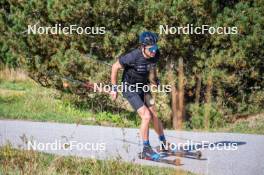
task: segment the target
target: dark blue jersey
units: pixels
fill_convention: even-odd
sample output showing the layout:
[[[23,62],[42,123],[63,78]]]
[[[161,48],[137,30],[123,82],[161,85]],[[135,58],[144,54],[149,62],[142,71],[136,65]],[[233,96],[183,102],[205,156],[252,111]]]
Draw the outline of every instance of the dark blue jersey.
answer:
[[[139,48],[132,51],[121,57],[120,57],[119,61],[120,63],[124,68],[124,70],[122,78],[122,82],[126,82],[130,84],[134,84],[139,83],[147,84],[148,83],[148,79],[149,71],[154,68],[155,68],[157,63],[159,59],[159,54],[160,56],[159,50],[156,54],[155,57],[149,58],[145,58],[142,53],[141,48]]]

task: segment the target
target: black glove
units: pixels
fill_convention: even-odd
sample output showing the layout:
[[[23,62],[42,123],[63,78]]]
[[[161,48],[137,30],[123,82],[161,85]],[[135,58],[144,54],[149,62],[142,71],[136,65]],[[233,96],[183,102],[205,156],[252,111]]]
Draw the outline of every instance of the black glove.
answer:
[[[156,81],[156,85],[159,86],[160,85],[160,81],[157,77]]]

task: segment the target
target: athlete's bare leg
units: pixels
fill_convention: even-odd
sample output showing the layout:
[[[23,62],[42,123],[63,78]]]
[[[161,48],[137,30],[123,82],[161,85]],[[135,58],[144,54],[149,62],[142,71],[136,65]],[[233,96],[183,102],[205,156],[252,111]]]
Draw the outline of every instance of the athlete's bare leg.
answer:
[[[144,105],[141,107],[140,107],[137,111],[139,115],[141,118],[141,120],[140,133],[143,140],[149,140],[149,124],[151,120],[152,116],[149,109]]]
[[[163,127],[162,124],[159,119],[157,115],[157,113],[156,109],[154,105],[153,105],[148,108],[151,114],[153,122],[155,132],[159,135],[159,136],[164,135]]]

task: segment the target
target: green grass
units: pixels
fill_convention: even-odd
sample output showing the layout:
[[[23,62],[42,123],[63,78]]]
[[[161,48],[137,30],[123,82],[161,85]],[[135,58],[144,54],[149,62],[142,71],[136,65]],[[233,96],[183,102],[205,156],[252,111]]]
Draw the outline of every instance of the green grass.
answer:
[[[244,133],[251,134],[264,134],[264,115],[257,117],[252,119],[243,121],[239,121],[234,124],[232,124],[227,127],[227,131],[232,132]]]
[[[36,175],[47,175],[70,174],[81,174],[104,175],[114,175],[118,174],[121,175],[125,174],[134,175],[146,174],[151,175],[151,174],[168,175],[176,174],[179,175],[191,175],[192,173],[181,170],[170,168],[161,168],[149,166],[145,166],[129,163],[124,163],[118,158],[111,160],[104,160],[106,161],[91,159],[87,159],[69,156],[68,157],[62,156],[56,156],[49,154],[44,153],[40,153],[30,150],[20,150],[14,149],[9,145],[0,148],[0,174],[4,174],[9,175],[13,174]]]
[[[138,123],[136,116],[131,120],[123,116],[126,114],[114,114],[107,112],[99,112],[95,114],[88,109],[84,109],[78,108],[73,105],[69,102],[65,100],[59,99],[60,93],[55,90],[42,87],[36,84],[36,83],[29,79],[28,81],[9,81],[5,80],[0,82],[0,118],[10,119],[14,119],[43,121],[60,122],[67,123],[90,124],[107,125],[114,126],[131,127],[135,127]]]
[[[78,107],[73,105],[69,99],[60,98],[61,94],[57,90],[42,87],[34,82],[30,79],[22,80],[18,80],[0,79],[0,119],[17,119],[24,120],[45,121],[67,123],[90,124],[123,127],[138,127],[140,122],[138,116],[134,113],[127,113],[123,112],[117,113],[113,113],[105,111],[95,113],[86,107]],[[260,114],[260,116],[251,121],[251,120],[240,121],[233,124],[227,124],[221,128],[218,127],[208,130],[212,132],[233,132],[257,134],[264,134],[264,116]],[[190,128],[186,127],[186,130],[191,130]],[[199,131],[203,131],[202,127]]]
[[[224,127],[220,128],[211,128],[205,131],[214,132],[224,132],[235,133],[254,134],[259,134],[263,135],[264,133],[264,113],[262,113],[244,120],[237,121],[233,123],[226,123],[226,125]],[[187,127],[185,129],[189,131],[197,131],[201,132],[206,130],[203,129],[191,129]]]

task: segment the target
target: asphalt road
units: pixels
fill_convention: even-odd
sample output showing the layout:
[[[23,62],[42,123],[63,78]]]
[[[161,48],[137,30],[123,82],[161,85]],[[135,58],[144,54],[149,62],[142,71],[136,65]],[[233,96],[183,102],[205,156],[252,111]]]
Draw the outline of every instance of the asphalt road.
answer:
[[[137,153],[141,151],[141,140],[139,137],[138,129],[124,128],[117,128],[98,126],[94,126],[70,124],[65,124],[42,122],[21,121],[15,120],[0,120],[0,146],[9,142],[15,147],[23,149],[34,148],[46,152],[61,155],[73,155],[77,156],[101,159],[121,159],[124,161],[156,166],[168,166],[186,170],[199,174],[226,175],[264,175],[264,136],[260,135],[239,134],[229,133],[217,133],[195,132],[178,131],[168,130],[164,131],[168,140],[173,144],[186,144],[192,142],[189,146],[190,150],[194,145],[203,146],[202,153],[202,159],[198,160],[189,158],[180,158],[182,166],[176,166],[137,159]],[[159,145],[158,139],[155,133],[151,129],[150,134],[150,141],[151,145],[155,146]],[[220,150],[217,150],[215,146],[217,143]],[[172,159],[172,156],[167,159]]]

